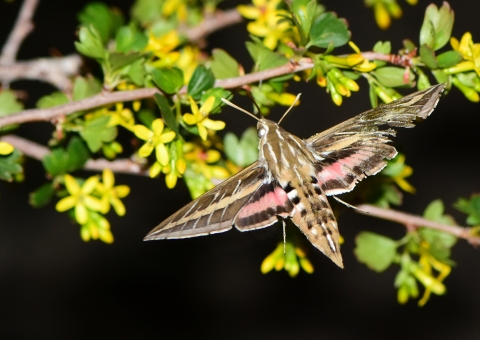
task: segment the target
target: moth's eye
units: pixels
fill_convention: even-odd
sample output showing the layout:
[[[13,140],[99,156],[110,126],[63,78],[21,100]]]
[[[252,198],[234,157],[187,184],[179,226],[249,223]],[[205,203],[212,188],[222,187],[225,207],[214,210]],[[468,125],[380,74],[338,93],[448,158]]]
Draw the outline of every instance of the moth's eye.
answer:
[[[258,132],[258,137],[260,138],[265,135],[266,131],[264,128],[259,128],[257,134]]]

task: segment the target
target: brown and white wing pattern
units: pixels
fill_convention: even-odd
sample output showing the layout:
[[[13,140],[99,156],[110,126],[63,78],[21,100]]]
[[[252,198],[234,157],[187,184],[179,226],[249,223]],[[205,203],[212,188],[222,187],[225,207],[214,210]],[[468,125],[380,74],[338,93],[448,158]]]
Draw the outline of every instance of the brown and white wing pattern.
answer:
[[[352,190],[358,181],[362,180],[367,175],[372,175],[383,169],[386,164],[385,159],[392,159],[396,154],[396,148],[385,143],[390,142],[389,136],[395,136],[395,130],[391,129],[380,130],[378,126],[387,125],[393,127],[404,127],[409,128],[414,127],[413,121],[418,117],[425,118],[433,111],[445,86],[443,83],[412,94],[390,103],[365,112],[312,137],[305,141],[307,146],[316,156],[318,161],[315,165],[319,182],[323,191],[328,195],[340,194]]]
[[[233,221],[239,211],[250,199],[263,184],[267,169],[256,162],[235,175],[221,183],[209,191],[188,204],[165,220],[148,234],[144,240],[149,240],[192,237],[227,231],[232,228]]]

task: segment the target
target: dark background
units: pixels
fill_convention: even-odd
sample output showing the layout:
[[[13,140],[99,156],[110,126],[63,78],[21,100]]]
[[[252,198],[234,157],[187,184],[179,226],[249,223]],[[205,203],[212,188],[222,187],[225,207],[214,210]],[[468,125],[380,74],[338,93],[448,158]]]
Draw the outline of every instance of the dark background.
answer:
[[[478,251],[462,240],[454,249],[453,258],[458,264],[446,280],[448,293],[443,297],[433,296],[425,307],[419,308],[414,301],[402,307],[397,304],[393,283],[397,267],[379,275],[357,262],[353,254],[354,237],[361,230],[371,230],[399,238],[404,234],[403,226],[348,212],[340,215],[339,224],[346,241],[342,248],[345,269],[341,270],[322,254],[312,249],[310,258],[316,268],[313,276],[302,273],[292,280],[285,272],[262,275],[259,270],[260,263],[273,249],[281,234],[278,226],[250,233],[229,232],[208,237],[143,243],[142,239],[149,230],[189,201],[188,192],[182,182],[173,190],[166,190],[164,181],[118,174],[116,182],[129,184],[133,192],[125,199],[127,214],[123,219],[109,214],[115,239],[112,245],[95,242],[84,243],[79,236],[78,228],[67,215],[55,212],[53,204],[38,210],[27,205],[27,195],[45,181],[43,168],[39,162],[30,160],[26,164],[26,181],[21,184],[0,184],[0,339],[52,339],[114,338],[121,339],[173,339],[177,338],[244,339],[448,338],[469,339],[478,338],[480,333],[480,264]],[[479,106],[469,102],[456,89],[444,97],[429,120],[412,130],[400,131],[396,141],[407,155],[407,162],[416,170],[411,181],[418,191],[417,195],[406,195],[403,210],[420,215],[432,199],[441,198],[461,225],[465,217],[450,207],[457,198],[479,190]],[[53,49],[65,54],[74,52],[76,16],[86,2],[80,1],[41,1],[35,16],[36,29],[24,42],[19,54],[20,61],[50,55]],[[301,107],[287,119],[283,127],[301,137],[307,137],[369,108],[366,81],[360,81],[361,91],[345,101],[340,108],[335,107],[324,90],[312,85],[293,84],[288,92],[303,92]],[[425,7],[431,2],[422,0],[414,8],[401,1],[405,16],[384,33],[375,26],[372,12],[364,7],[363,1],[330,1],[323,1],[329,9],[348,19],[354,40],[362,50],[369,50],[377,40],[391,40],[394,52],[400,48],[402,39],[409,38],[417,42]],[[242,62],[247,70],[252,66],[243,43],[248,37],[240,24],[210,36],[210,47],[222,47]],[[452,36],[459,38],[466,31],[471,31],[475,41],[480,41],[479,4],[466,0],[452,0],[451,4],[457,16]],[[0,5],[0,47],[4,41],[16,17],[20,2],[9,4],[2,1]],[[21,134],[44,144],[53,129],[49,124],[33,123],[21,127]],[[30,108],[38,97],[53,90],[50,86],[32,82],[17,82],[12,87],[28,91]],[[255,123],[249,117],[230,111],[221,117],[238,132]],[[106,1],[128,13],[130,1]],[[284,109],[279,108],[272,116],[276,120]],[[226,0],[224,7],[233,5]]]

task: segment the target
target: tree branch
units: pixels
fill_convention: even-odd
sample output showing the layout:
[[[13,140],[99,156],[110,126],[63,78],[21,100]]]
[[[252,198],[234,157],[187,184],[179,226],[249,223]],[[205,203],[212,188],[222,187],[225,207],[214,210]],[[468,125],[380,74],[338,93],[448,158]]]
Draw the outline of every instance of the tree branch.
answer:
[[[422,227],[427,227],[449,233],[466,240],[473,245],[480,245],[480,238],[471,234],[470,229],[465,227],[445,225],[434,221],[428,220],[420,216],[415,215],[389,209],[385,209],[370,205],[363,204],[357,207],[357,208],[362,210],[356,210],[356,211],[363,214],[372,216],[396,222],[407,226]]]
[[[50,83],[58,88],[62,90],[66,90],[70,88],[72,84],[69,77],[78,73],[82,63],[82,59],[78,54],[73,54],[65,57],[43,58],[14,63],[10,65],[0,65],[0,81],[9,83],[19,79],[38,80]]]
[[[102,158],[98,159],[91,159],[87,161],[83,169],[94,171],[103,171],[106,167],[117,173],[133,174],[138,175],[146,175],[149,173],[142,169],[140,165],[135,163],[129,159],[118,159],[111,161]],[[52,152],[46,147],[31,141],[15,135],[7,135],[1,137],[0,140],[11,144],[18,150],[29,157],[40,161],[47,155]]]
[[[86,110],[118,102],[133,101],[152,97],[156,93],[161,93],[157,88],[143,88],[129,91],[103,92],[99,94],[85,99],[46,109],[33,109],[25,110],[9,116],[0,117],[0,127],[15,124],[38,121],[49,121],[63,115],[68,115],[78,111]],[[215,86],[230,89],[235,88],[262,80],[273,78],[282,75],[302,71],[308,69],[313,68],[313,63],[307,59],[301,60],[298,64],[288,63],[279,67],[238,77],[219,80],[215,81]],[[183,94],[187,93],[187,88],[185,85],[178,93]]]
[[[17,54],[21,44],[27,35],[32,31],[34,26],[32,20],[33,15],[38,4],[38,0],[24,0],[18,16],[13,29],[12,30],[3,47],[2,52],[0,58],[0,64],[6,64],[4,65],[12,64],[16,59]]]
[[[197,41],[207,36],[216,31],[225,27],[239,23],[243,21],[243,19],[240,14],[236,9],[231,9],[224,11],[216,11],[214,15],[207,17],[202,23],[195,27],[189,29],[185,31],[185,35],[189,41]]]

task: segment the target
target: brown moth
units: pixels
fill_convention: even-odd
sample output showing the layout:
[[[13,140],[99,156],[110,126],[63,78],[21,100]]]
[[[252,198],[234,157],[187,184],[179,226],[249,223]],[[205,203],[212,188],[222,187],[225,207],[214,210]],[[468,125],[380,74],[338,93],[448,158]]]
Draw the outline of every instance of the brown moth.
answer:
[[[445,86],[439,84],[363,113],[305,140],[299,138],[287,132],[276,123],[264,118],[258,119],[257,129],[259,138],[259,157],[257,161],[185,206],[156,227],[146,236],[145,240],[194,237],[227,231],[234,225],[241,232],[267,227],[277,222],[277,216],[291,218],[311,243],[343,269],[343,263],[340,251],[338,226],[326,196],[341,194],[352,190],[358,182],[366,176],[376,174],[386,166],[386,159],[391,159],[397,154],[388,137],[396,134],[391,128],[382,130],[379,126],[402,127],[411,128],[417,116],[425,119],[433,111]]]

